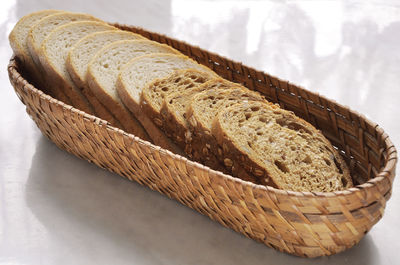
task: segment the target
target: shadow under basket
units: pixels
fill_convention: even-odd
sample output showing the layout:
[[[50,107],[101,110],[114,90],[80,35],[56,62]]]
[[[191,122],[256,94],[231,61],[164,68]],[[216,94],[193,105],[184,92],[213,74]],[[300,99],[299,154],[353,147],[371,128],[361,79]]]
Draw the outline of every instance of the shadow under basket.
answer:
[[[294,112],[321,130],[343,156],[350,168],[355,187],[344,191],[326,193],[312,192],[292,192],[253,184],[221,173],[163,149],[114,127],[105,121],[74,108],[44,93],[28,82],[16,58],[12,58],[8,67],[9,78],[19,98],[26,106],[27,112],[44,134],[60,148],[97,165],[166,195],[226,226],[242,234],[277,250],[304,257],[314,257],[334,254],[345,250],[358,243],[363,236],[381,219],[387,201],[390,197],[394,178],[397,159],[396,149],[386,134],[380,127],[363,116],[333,101],[270,75],[180,41],[135,27],[113,24],[119,28],[140,34],[149,39],[169,45],[213,70],[225,79],[243,84],[250,89],[259,91],[270,101],[278,104],[283,108]]]

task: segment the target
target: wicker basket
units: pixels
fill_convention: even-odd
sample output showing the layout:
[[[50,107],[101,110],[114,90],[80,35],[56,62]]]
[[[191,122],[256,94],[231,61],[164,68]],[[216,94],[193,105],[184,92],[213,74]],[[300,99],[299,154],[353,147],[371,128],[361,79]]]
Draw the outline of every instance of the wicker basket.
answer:
[[[226,79],[242,83],[250,89],[261,92],[269,100],[279,104],[283,108],[293,111],[321,130],[324,134],[342,153],[351,170],[356,187],[344,191],[328,193],[294,192],[256,185],[221,173],[160,148],[111,126],[105,121],[76,109],[45,94],[26,81],[22,70],[16,59],[11,59],[8,69],[10,80],[17,94],[26,107],[27,112],[36,123],[41,131],[60,148],[97,165],[137,182],[177,200],[227,227],[276,249],[299,256],[312,257],[335,254],[351,247],[357,243],[383,215],[386,201],[390,198],[397,159],[396,149],[382,129],[361,115],[337,103],[290,83],[209,52],[162,35],[134,27],[117,25],[123,29],[138,33],[152,40],[169,45],[207,66]]]

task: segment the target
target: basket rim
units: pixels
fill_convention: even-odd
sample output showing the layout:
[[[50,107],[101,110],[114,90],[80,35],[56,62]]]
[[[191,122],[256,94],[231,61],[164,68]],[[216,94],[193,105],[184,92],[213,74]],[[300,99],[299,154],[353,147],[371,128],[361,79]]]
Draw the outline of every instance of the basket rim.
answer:
[[[198,168],[204,169],[213,173],[218,176],[251,188],[260,191],[270,192],[286,196],[296,197],[325,198],[348,195],[364,190],[372,189],[387,179],[393,184],[389,177],[394,170],[398,159],[396,149],[389,137],[379,125],[375,124],[375,130],[378,134],[378,136],[383,142],[388,154],[385,160],[384,167],[378,172],[377,176],[369,180],[364,183],[345,190],[330,192],[308,192],[294,191],[278,189],[273,187],[256,184],[234,177],[212,169],[200,163],[190,160],[185,157],[162,148],[138,137],[113,126],[107,121],[93,115],[89,114],[50,96],[34,86],[25,79],[19,71],[19,67],[16,56],[13,53],[8,65],[8,71],[11,79],[22,81],[24,88],[29,91],[36,94],[41,98],[84,117],[85,118],[94,122],[101,126],[106,126],[106,129],[126,137],[136,142],[141,145],[146,145],[151,148],[186,163]],[[339,103],[333,100],[325,98],[328,100],[341,107],[346,108],[352,113],[359,116],[367,122],[374,124],[366,116],[355,111],[346,106]],[[311,93],[316,93],[306,90]]]

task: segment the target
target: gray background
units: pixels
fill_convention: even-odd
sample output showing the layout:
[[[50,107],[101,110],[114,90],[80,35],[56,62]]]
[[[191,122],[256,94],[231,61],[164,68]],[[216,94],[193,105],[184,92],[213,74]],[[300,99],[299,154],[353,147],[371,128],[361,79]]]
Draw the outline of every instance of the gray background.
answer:
[[[382,126],[396,144],[400,142],[399,104],[400,62],[400,4],[395,1],[187,1],[182,0],[160,1],[103,0],[99,1],[69,0],[41,0],[31,1],[9,0],[0,2],[0,83],[0,264],[336,264],[399,264],[398,258],[400,229],[398,224],[400,199],[399,180],[395,179],[393,195],[382,218],[356,247],[338,255],[310,260],[294,257],[278,252],[227,229],[182,205],[135,183],[130,182],[61,151],[44,137],[29,118],[9,83],[5,68],[12,53],[6,37],[18,19],[32,11],[50,8],[87,12],[107,21],[131,24],[172,36],[299,84],[357,110]]]

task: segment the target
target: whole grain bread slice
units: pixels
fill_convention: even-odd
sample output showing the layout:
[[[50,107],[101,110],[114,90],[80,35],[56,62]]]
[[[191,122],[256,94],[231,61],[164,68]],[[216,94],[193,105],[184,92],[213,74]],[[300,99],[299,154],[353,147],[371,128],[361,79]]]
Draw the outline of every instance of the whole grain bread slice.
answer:
[[[105,23],[94,21],[78,21],[76,22],[71,22],[55,28],[46,38],[42,43],[39,55],[40,62],[49,78],[52,81],[50,85],[56,87],[61,87],[63,91],[71,101],[72,105],[77,108],[90,114],[94,114],[93,106],[91,105],[82,93],[75,85],[70,76],[66,68],[66,61],[68,53],[71,47],[83,37],[91,33],[95,32],[112,30],[116,30],[116,28]]]
[[[264,100],[263,96],[256,92],[251,91],[239,84],[230,82],[223,79],[217,79],[206,82],[203,86],[208,88],[201,92],[194,95],[190,101],[186,109],[186,117],[188,121],[189,129],[191,131],[193,154],[193,159],[201,162],[211,167],[218,161],[225,166],[227,172],[242,179],[256,183],[259,183],[255,177],[245,172],[242,167],[232,165],[229,161],[225,161],[218,155],[221,151],[214,136],[210,133],[213,119],[221,110],[239,102],[254,100]]]
[[[218,113],[213,122],[212,133],[216,138],[218,143],[222,147],[222,157],[234,165],[238,165],[259,178],[267,185],[273,186],[282,189],[296,191],[329,192],[346,189],[353,186],[347,166],[336,150],[332,146],[322,133],[310,124],[291,113],[265,101],[249,101],[236,104]]]
[[[48,16],[54,14],[61,12],[57,10],[42,10],[40,11],[34,12],[24,16],[17,23],[9,35],[9,42],[15,56],[21,61],[23,69],[28,75],[31,81],[38,87],[43,87],[42,74],[36,66],[29,51],[27,44],[27,41],[30,29],[33,25],[43,18]]]
[[[121,124],[107,108],[107,107],[100,102],[86,83],[86,76],[89,62],[96,53],[98,51],[109,44],[121,40],[132,40],[143,39],[145,38],[137,34],[126,31],[118,30],[111,30],[107,31],[95,32],[84,37],[74,44],[69,51],[66,62],[66,68],[73,81],[93,107],[97,116],[108,121],[116,123],[119,128],[126,130],[123,124]]]
[[[161,78],[178,69],[182,69],[191,68],[200,70],[207,73],[212,76],[216,74],[209,69],[201,65],[184,55],[170,54],[149,54],[133,59],[126,65],[122,69],[118,77],[117,86],[118,93],[124,103],[142,124],[154,142],[164,148],[170,149],[170,146],[173,146],[169,138],[162,132],[158,128],[146,114],[144,114],[140,106],[140,98],[142,91],[146,84],[157,78]]]
[[[163,122],[159,121],[161,117],[160,111],[165,97],[175,92],[180,92],[185,90],[194,86],[200,85],[214,78],[214,76],[206,72],[193,69],[180,69],[174,71],[168,75],[161,78],[157,78],[150,82],[146,84],[143,88],[140,99],[140,105],[144,113],[152,119],[154,123],[160,124]]]
[[[100,21],[100,20],[90,15],[81,13],[66,12],[59,12],[47,16],[38,21],[30,27],[26,43],[28,49],[34,63],[36,67],[42,74],[44,80],[43,85],[52,96],[60,100],[69,104],[73,103],[70,100],[61,89],[57,89],[57,87],[52,86],[53,80],[50,79],[48,80],[40,61],[39,57],[42,43],[46,38],[52,31],[54,29],[64,24],[76,21]]]
[[[234,84],[226,80],[219,78],[216,79],[214,74],[211,74],[197,70],[191,69],[182,69],[175,71],[166,77],[156,79],[146,85],[142,92],[141,99],[141,105],[144,113],[148,115],[151,120],[181,147],[190,158],[195,161],[200,162],[213,169],[226,173],[231,173],[225,166],[216,159],[204,159],[205,157],[201,151],[204,146],[209,146],[209,143],[205,143],[198,149],[192,148],[192,144],[198,146],[200,145],[194,141],[190,141],[190,137],[183,141],[181,140],[186,136],[190,136],[190,132],[188,131],[186,122],[181,120],[180,118],[176,119],[169,115],[164,117],[161,114],[161,109],[163,105],[164,99],[171,95],[179,96],[185,94],[183,102],[178,99],[179,103],[175,109],[179,117],[184,116],[185,104],[190,101],[190,97],[196,93],[198,88],[208,83],[213,85],[203,88],[208,89],[214,87],[233,86]],[[243,171],[238,173],[242,179],[256,183],[256,179],[252,176]]]
[[[159,44],[155,42],[147,40],[120,40],[107,45],[97,52],[90,61],[86,76],[86,81],[92,91],[103,105],[107,106],[111,112],[120,122],[125,127],[127,131],[145,140],[150,140],[149,136],[142,126],[122,102],[118,94],[116,86],[117,81],[121,68],[133,58],[152,53],[180,53],[167,45]]]
[[[163,78],[158,78],[144,86],[141,97],[141,105],[143,114],[154,124],[158,126],[167,136],[177,143],[180,148],[185,151],[185,153],[191,156],[188,142],[184,140],[186,132],[184,125],[177,124],[176,120],[168,119],[169,117],[161,115],[161,108],[165,97],[177,93],[180,95],[186,94],[188,90],[191,92],[195,89],[209,80],[215,78],[214,74],[193,69],[179,69],[181,70],[176,70]],[[176,111],[180,111],[179,106],[177,106]],[[163,67],[162,65],[158,65],[159,68]]]

